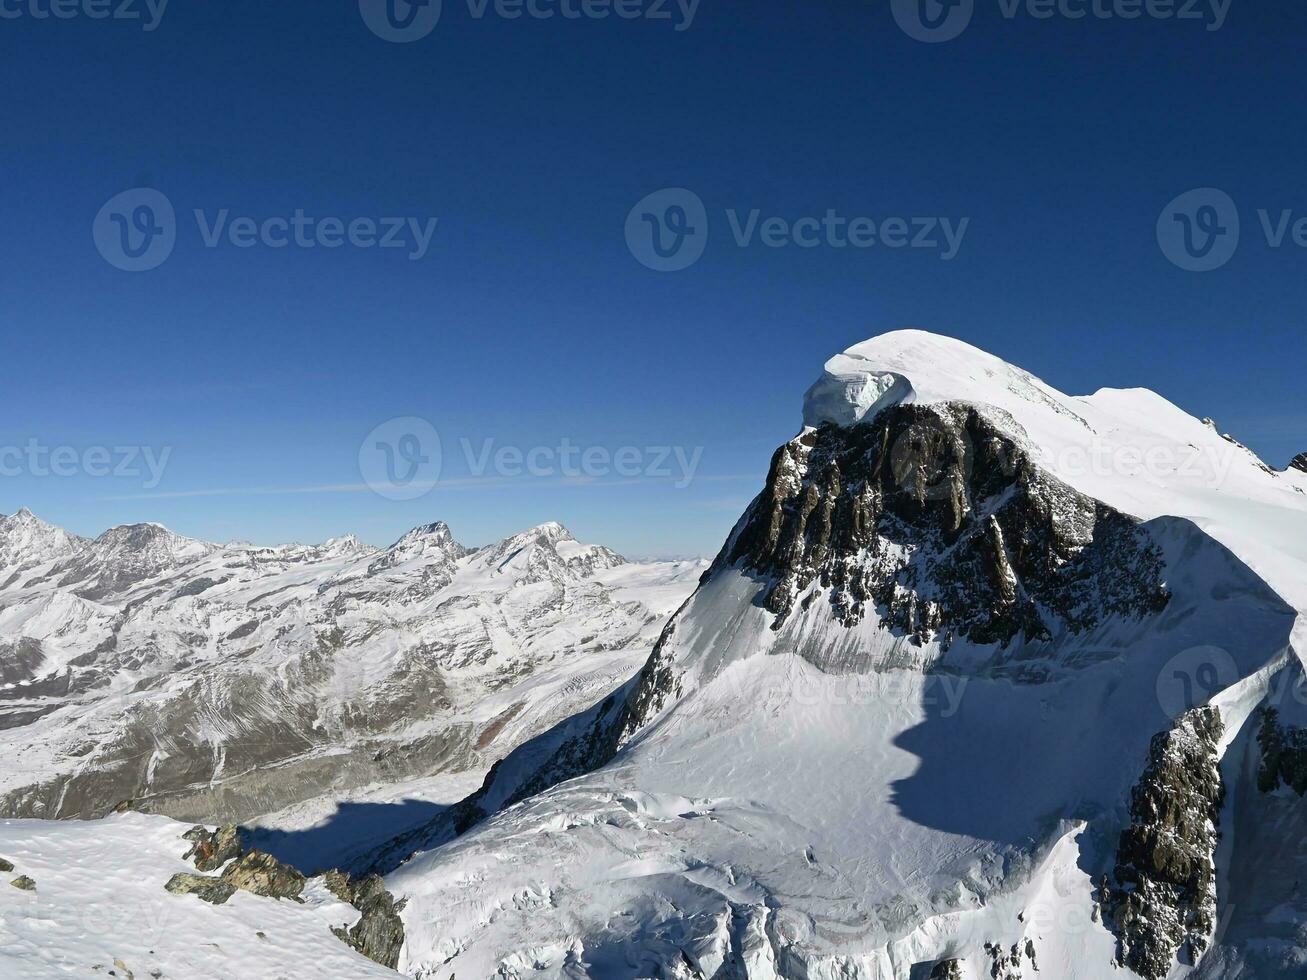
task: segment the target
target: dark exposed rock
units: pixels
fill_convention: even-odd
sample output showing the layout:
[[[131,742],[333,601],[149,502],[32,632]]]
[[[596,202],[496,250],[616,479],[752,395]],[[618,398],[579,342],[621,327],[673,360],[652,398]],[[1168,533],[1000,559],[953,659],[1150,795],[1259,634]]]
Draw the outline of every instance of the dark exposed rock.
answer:
[[[189,860],[193,858],[197,870],[205,872],[216,871],[229,861],[239,857],[245,852],[238,829],[234,825],[226,824],[211,832],[202,826],[193,827],[184,835],[184,839],[191,841],[193,846],[183,858]]]
[[[1290,464],[1290,468],[1298,471],[1307,473],[1307,451],[1294,457]]]
[[[1206,950],[1216,923],[1215,854],[1224,789],[1219,768],[1218,743],[1224,728],[1217,708],[1201,707],[1182,715],[1172,730],[1154,735],[1143,775],[1132,791],[1130,826],[1121,834],[1114,873],[1115,885],[1104,891],[1103,904],[1118,936],[1118,961],[1147,980],[1161,980],[1169,974],[1182,947],[1194,961]]]
[[[810,430],[776,451],[765,487],[718,558],[716,567],[736,565],[771,580],[763,601],[781,625],[810,586],[818,581],[838,618],[847,626],[859,622],[874,606],[886,626],[922,640],[940,633],[965,636],[977,643],[1007,643],[1019,634],[1041,640],[1062,625],[1074,633],[1092,629],[1108,615],[1140,616],[1161,610],[1169,599],[1161,583],[1161,555],[1135,521],[1083,495],[1035,467],[1023,449],[984,416],[970,407],[902,405],[882,412],[870,423]]]
[[[342,872],[332,871],[324,875],[324,885],[337,897],[358,909],[362,913],[359,920],[352,928],[338,927],[332,929],[333,934],[364,956],[390,969],[397,967],[404,940],[403,924],[399,915],[404,903],[396,903],[379,876],[373,875],[357,880]]]
[[[1031,972],[1038,972],[1033,941],[1028,939],[1023,943],[1013,943],[1009,949],[997,943],[985,943],[984,950],[991,960],[989,975],[993,980],[1023,980],[1023,964],[1028,960]],[[960,963],[956,976],[961,979]]]
[[[937,962],[929,975],[928,980],[963,980],[962,963],[959,959],[948,959]]]
[[[284,864],[268,854],[260,851],[250,851],[229,865],[222,874],[221,880],[238,889],[250,892],[256,895],[280,899],[284,898],[301,901],[300,896],[306,884],[306,877],[291,866]]]
[[[194,894],[202,900],[215,905],[224,904],[236,890],[233,885],[219,878],[182,872],[174,875],[164,886],[167,891],[174,894]]]
[[[28,891],[36,891],[36,884],[34,880],[24,874],[10,882],[12,886],[18,889]]]
[[[5,873],[12,872],[16,867],[10,862],[0,857],[0,873]]]
[[[354,896],[351,877],[348,873],[333,868],[322,875],[324,887],[339,900],[347,904],[354,904]]]
[[[1289,785],[1300,797],[1307,793],[1307,729],[1281,725],[1277,711],[1271,707],[1263,711],[1258,740],[1262,758],[1258,774],[1258,788],[1263,792],[1273,792],[1282,784]]]

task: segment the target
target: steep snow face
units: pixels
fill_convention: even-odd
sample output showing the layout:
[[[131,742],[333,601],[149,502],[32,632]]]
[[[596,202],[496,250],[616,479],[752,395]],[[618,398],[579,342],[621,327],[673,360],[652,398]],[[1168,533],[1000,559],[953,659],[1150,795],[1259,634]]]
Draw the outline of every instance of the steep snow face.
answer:
[[[479,772],[519,742],[601,698],[645,660],[667,616],[693,590],[702,563],[626,564],[606,549],[578,544],[561,525],[546,525],[476,552],[460,545],[443,523],[416,528],[383,552],[347,536],[316,546],[220,546],[189,540],[154,524],[112,529],[92,542],[64,541],[56,528],[12,537],[35,545],[0,570],[0,814],[47,817],[98,817],[128,798],[153,811],[195,820],[245,820],[328,795],[332,799],[420,776]]]
[[[1087,979],[1174,974],[1187,951],[1207,962],[1244,962],[1248,948],[1220,934],[1232,887],[1250,888],[1238,857],[1266,852],[1258,830],[1230,813],[1248,789],[1248,745],[1259,707],[1281,697],[1298,666],[1307,596],[1307,497],[1302,484],[1148,391],[1106,392],[1075,399],[962,343],[909,331],[859,345],[831,363],[806,400],[804,433],[778,451],[764,491],[743,516],[701,587],[670,622],[644,669],[617,693],[519,748],[496,767],[479,791],[415,837],[429,848],[388,875],[389,888],[407,899],[405,969],[413,976],[819,978],[907,980],[936,976]],[[1179,719],[1206,704],[1200,770],[1169,765],[1194,741]],[[1139,844],[1167,838],[1183,829],[1182,865]],[[1149,789],[1183,784],[1189,798]],[[395,861],[395,847],[378,852],[379,867]]]

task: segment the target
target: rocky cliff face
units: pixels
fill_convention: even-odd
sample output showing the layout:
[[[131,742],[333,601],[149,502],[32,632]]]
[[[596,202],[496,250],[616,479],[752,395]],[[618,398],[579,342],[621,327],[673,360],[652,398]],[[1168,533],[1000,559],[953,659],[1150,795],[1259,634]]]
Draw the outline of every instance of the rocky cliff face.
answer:
[[[763,600],[780,627],[798,602],[827,601],[838,620],[849,626],[874,612],[885,626],[921,642],[941,636],[945,649],[955,635],[981,644],[1047,639],[1058,631],[1084,632],[1111,615],[1140,616],[1160,611],[1166,604],[1159,553],[1132,519],[1088,498],[1037,469],[1013,439],[971,407],[901,405],[882,412],[871,422],[847,428],[828,425],[806,432],[776,452],[766,485],[717,563],[735,565],[769,581]]]
[[[1307,729],[1281,724],[1278,711],[1273,708],[1265,708],[1262,713],[1258,739],[1261,756],[1261,762],[1258,773],[1258,789],[1265,793],[1273,792],[1282,785],[1287,785],[1300,797],[1307,793]]]
[[[1153,738],[1145,771],[1131,794],[1130,825],[1121,835],[1112,883],[1102,898],[1119,937],[1118,961],[1148,980],[1163,980],[1171,971],[1182,949],[1193,963],[1208,947],[1216,925],[1216,849],[1219,838],[1220,815],[1225,795],[1219,765],[1218,745],[1224,730],[1218,708],[1207,707],[1192,710],[1181,717],[1174,728]]]
[[[1307,451],[1296,456],[1290,463],[1290,468],[1302,472],[1307,472]]]

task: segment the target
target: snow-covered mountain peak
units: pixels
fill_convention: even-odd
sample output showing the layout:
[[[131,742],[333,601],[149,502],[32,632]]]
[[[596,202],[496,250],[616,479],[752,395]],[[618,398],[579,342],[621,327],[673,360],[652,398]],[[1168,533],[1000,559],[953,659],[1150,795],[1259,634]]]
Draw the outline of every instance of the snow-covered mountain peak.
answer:
[[[26,506],[7,517],[0,514],[0,569],[28,567],[71,555],[86,545],[85,540],[40,519]]]
[[[1011,403],[1055,402],[1059,395],[1032,375],[962,341],[919,330],[899,330],[854,345],[826,362],[822,376],[805,394],[804,423],[814,428],[825,423],[852,425],[874,416],[879,410],[895,404],[961,402],[1009,408]]]
[[[570,580],[589,577],[599,570],[612,568],[625,564],[626,560],[608,548],[578,542],[563,524],[556,522],[548,522],[513,535],[482,550],[474,560],[485,567],[492,575],[510,577],[519,583]]]
[[[354,534],[348,534],[332,538],[324,542],[317,550],[324,556],[337,556],[364,555],[376,552],[377,548],[362,541]]]
[[[911,330],[878,337],[832,358],[805,400],[805,430],[777,450],[762,493],[751,503],[695,594],[673,615],[645,667],[623,689],[502,759],[477,793],[441,814],[429,829],[375,854],[382,870],[427,845],[386,882],[406,900],[407,968],[414,975],[539,976],[608,977],[639,961],[643,976],[921,978],[1270,977],[1300,973],[1303,860],[1282,850],[1282,827],[1300,827],[1307,740],[1300,714],[1282,730],[1256,711],[1299,689],[1307,596],[1307,496],[1299,473],[1275,473],[1236,443],[1151,391],[1110,389],[1074,397],[964,343]],[[534,899],[517,914],[503,911],[524,893]],[[1226,944],[1215,926],[1233,916]]]
[[[176,561],[199,557],[216,549],[215,545],[178,534],[159,523],[149,522],[112,527],[91,542],[91,548],[101,560],[132,554],[151,555]]]
[[[1307,473],[1307,451],[1296,456],[1290,463],[1290,468],[1302,472]]]
[[[394,551],[424,551],[433,550],[466,552],[467,550],[455,540],[449,527],[443,520],[419,526],[407,532],[387,550]]]

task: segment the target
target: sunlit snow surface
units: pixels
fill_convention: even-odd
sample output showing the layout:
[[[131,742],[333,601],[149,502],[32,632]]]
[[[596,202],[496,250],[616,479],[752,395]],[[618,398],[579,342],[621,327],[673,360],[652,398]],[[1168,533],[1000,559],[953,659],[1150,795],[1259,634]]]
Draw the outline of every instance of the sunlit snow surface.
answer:
[[[174,873],[196,870],[181,858],[190,845],[179,837],[188,827],[166,818],[127,814],[92,822],[0,821],[0,857],[15,865],[15,872],[0,875],[0,977],[10,980],[57,978],[108,978],[111,970],[121,980],[127,976],[115,959],[139,980],[281,980],[320,977],[336,980],[367,980],[396,976],[344,946],[329,928],[358,921],[358,911],[338,901],[315,880],[305,889],[303,904],[238,892],[223,906],[208,905],[195,896],[169,894],[162,886]],[[8,884],[19,873],[36,881],[36,891],[21,891]]]

